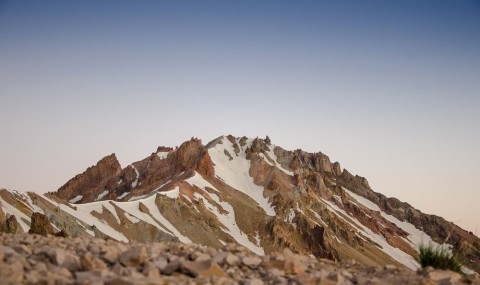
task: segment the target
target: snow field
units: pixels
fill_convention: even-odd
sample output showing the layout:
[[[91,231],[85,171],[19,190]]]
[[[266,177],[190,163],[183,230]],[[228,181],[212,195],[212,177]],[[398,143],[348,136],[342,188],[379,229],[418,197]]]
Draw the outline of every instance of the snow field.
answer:
[[[259,236],[256,240],[257,244],[251,242],[246,234],[241,231],[236,222],[234,209],[229,203],[220,201],[219,196],[213,193],[209,193],[205,188],[206,187],[210,188],[217,192],[219,192],[215,187],[201,177],[201,175],[195,172],[194,176],[186,180],[186,182],[203,190],[204,190],[202,194],[198,193],[194,193],[194,197],[198,200],[201,199],[209,211],[216,216],[218,220],[224,227],[224,231],[228,234],[238,243],[245,246],[254,252],[260,255],[265,255],[263,248],[259,246]],[[220,209],[216,206],[210,203],[206,197],[207,196],[218,204],[223,210],[227,212],[226,214],[222,214]]]
[[[375,204],[369,200],[361,196],[354,193],[346,188],[342,187],[344,191],[348,193],[352,197],[359,203],[372,210],[380,212],[381,216],[385,218],[386,220],[391,222],[409,234],[407,241],[414,249],[418,250],[421,244],[425,244],[426,245],[431,244],[435,246],[440,246],[439,244],[433,241],[429,235],[422,231],[418,229],[412,224],[407,222],[403,222],[391,215],[389,215],[384,212]]]
[[[222,140],[222,144],[218,144],[208,150],[208,152],[214,164],[215,174],[224,181],[228,181],[229,185],[252,198],[265,211],[267,215],[272,216],[276,215],[275,211],[269,202],[267,198],[263,196],[264,188],[253,183],[253,178],[249,175],[250,165],[250,161],[246,159],[244,148],[245,150],[252,140],[249,140],[247,146],[241,149],[240,153],[237,157],[232,144],[225,136]],[[228,156],[226,156],[224,152],[225,150],[229,152],[233,159],[230,161]]]
[[[353,227],[359,230],[363,235],[367,237],[380,246],[379,249],[400,263],[413,270],[417,270],[420,266],[416,260],[411,256],[397,248],[390,245],[382,235],[376,234],[367,227],[362,224],[352,216],[348,215],[345,211],[333,203],[322,198],[319,198],[327,207],[331,212],[335,214]],[[345,219],[342,215],[355,221],[353,223]]]

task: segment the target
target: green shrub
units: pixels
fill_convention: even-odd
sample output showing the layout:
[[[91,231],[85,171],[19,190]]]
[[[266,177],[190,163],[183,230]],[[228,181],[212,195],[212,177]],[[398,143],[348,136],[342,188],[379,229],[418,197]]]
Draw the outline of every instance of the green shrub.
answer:
[[[427,246],[421,245],[419,249],[419,262],[423,268],[430,266],[437,269],[449,270],[457,272],[461,272],[462,262],[457,256],[453,254],[446,248],[439,246],[432,246],[431,244]]]

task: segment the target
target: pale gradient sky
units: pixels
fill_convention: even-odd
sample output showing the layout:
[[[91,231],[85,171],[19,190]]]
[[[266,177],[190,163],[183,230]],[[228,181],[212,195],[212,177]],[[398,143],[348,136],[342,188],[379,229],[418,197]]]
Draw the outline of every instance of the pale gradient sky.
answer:
[[[109,1],[0,1],[0,187],[37,192],[53,191],[104,156],[116,152],[123,166],[147,156],[160,145],[175,146],[195,135],[205,142],[223,134],[271,137],[274,143],[290,150],[300,148],[312,152],[321,151],[353,173],[366,177],[375,191],[401,199],[427,213],[440,215],[480,235],[480,188],[478,181],[480,164],[480,1]]]

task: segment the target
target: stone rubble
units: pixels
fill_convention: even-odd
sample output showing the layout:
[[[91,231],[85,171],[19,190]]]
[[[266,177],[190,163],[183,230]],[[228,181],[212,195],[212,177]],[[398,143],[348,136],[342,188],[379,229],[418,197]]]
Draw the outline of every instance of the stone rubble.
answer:
[[[422,284],[427,285],[472,284],[480,285],[479,274],[467,276],[448,271],[436,270],[429,268],[413,271],[392,265],[381,267],[365,267],[353,261],[340,263],[325,259],[316,259],[295,254],[288,249],[265,256],[258,256],[248,251],[244,246],[229,244],[220,249],[215,249],[192,244],[170,243],[127,244],[110,240],[90,238],[59,238],[61,237],[23,234],[0,234],[0,284],[62,284],[129,285],[184,284],[237,284],[241,285],[286,284],[319,284],[323,285],[338,284]]]

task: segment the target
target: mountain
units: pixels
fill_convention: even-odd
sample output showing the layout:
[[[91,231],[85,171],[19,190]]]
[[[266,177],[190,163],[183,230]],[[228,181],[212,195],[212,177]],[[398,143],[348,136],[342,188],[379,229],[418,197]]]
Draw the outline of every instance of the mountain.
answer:
[[[420,267],[415,259],[419,245],[431,243],[449,247],[451,251],[465,257],[466,269],[480,272],[480,238],[437,216],[425,214],[406,203],[373,191],[365,178],[352,174],[322,153],[308,153],[301,150],[288,151],[271,143],[270,139],[222,136],[204,146],[200,140],[193,138],[176,148],[160,147],[149,156],[122,169],[114,154],[107,156],[81,174],[77,175],[55,192],[43,194],[18,192],[4,189],[0,190],[0,223],[6,232],[27,232],[30,227],[30,218],[33,212],[45,213],[55,230],[63,230],[71,236],[92,236],[123,241],[176,241],[199,244],[219,248],[230,242],[238,243],[261,255],[287,248],[304,255],[337,260],[353,260],[366,265],[378,265],[393,264],[413,269]]]

